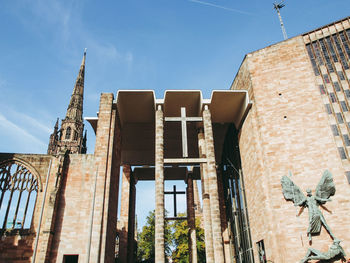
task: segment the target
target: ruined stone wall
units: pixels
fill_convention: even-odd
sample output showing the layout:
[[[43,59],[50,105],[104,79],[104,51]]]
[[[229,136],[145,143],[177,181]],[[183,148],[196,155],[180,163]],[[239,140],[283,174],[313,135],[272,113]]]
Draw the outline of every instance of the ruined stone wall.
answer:
[[[35,237],[37,232],[41,210],[44,191],[46,184],[46,179],[49,167],[50,160],[53,160],[51,171],[55,165],[55,157],[46,155],[28,154],[0,153],[0,163],[6,162],[8,160],[14,160],[19,161],[30,170],[32,174],[38,176],[39,189],[38,193],[30,230],[19,233],[15,231],[4,236],[2,238],[0,242],[0,262],[31,262],[30,258],[33,254]]]
[[[295,37],[247,55],[232,86],[232,89],[248,89],[253,105],[243,125],[239,140],[245,184],[254,253],[258,263],[256,242],[264,239],[267,259],[278,263],[296,262],[304,256],[309,245],[307,239],[308,213],[306,208],[300,217],[296,217],[297,212],[292,202],[288,202],[283,198],[280,180],[283,175],[288,175],[288,169],[293,172],[293,180],[303,191],[307,188],[315,189],[325,169],[329,169],[333,175],[337,191],[332,202],[328,202],[326,206],[333,214],[323,211],[326,220],[336,237],[342,240],[342,245],[347,253],[350,254],[350,239],[348,235],[350,231],[350,207],[349,203],[350,189],[344,174],[344,169],[337,150],[309,60],[302,37]],[[313,237],[312,247],[326,252],[333,241],[323,228],[320,236]]]
[[[52,243],[52,249],[50,255],[50,262],[63,262],[63,255],[68,254],[74,254],[79,255],[79,261],[85,262],[89,245],[89,240],[91,225],[92,204],[96,171],[95,159],[93,155],[70,154],[69,157],[69,164],[67,172],[62,182],[62,189],[59,197],[54,230],[54,235]]]

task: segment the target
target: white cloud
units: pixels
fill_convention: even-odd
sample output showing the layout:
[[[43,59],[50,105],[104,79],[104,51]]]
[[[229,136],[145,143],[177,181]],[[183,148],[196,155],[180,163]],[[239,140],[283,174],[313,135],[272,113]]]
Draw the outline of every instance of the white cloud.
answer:
[[[12,135],[12,139],[13,137],[17,138],[22,141],[25,140],[30,144],[37,144],[40,146],[46,147],[47,145],[39,139],[34,136],[25,130],[9,120],[2,114],[0,112],[0,126],[2,130],[6,129],[8,133]]]

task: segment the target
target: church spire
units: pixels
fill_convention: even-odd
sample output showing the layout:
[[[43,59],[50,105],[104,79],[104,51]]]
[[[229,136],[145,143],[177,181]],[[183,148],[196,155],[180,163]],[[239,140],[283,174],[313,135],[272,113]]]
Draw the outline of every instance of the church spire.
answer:
[[[85,70],[86,52],[85,48],[81,65],[70,100],[67,110],[65,118],[61,121],[61,129],[57,132],[58,123],[56,123],[55,130],[57,134],[60,132],[60,136],[57,142],[57,147],[55,151],[50,151],[50,154],[56,154],[60,152],[66,152],[67,150],[71,153],[82,153],[86,152],[86,137],[84,141],[83,131],[84,133],[83,114],[83,107],[84,85]],[[50,142],[51,144],[51,137]],[[50,144],[49,147],[50,150]]]
[[[86,49],[85,48],[82,61],[78,75],[76,81],[67,111],[66,116],[66,118],[71,119],[77,120],[78,121],[82,121],[83,107],[84,84],[85,68],[86,53]]]

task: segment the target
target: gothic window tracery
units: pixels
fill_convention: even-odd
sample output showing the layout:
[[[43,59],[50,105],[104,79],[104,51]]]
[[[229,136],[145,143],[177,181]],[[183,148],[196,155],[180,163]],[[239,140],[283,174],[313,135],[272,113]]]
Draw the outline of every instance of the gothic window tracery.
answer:
[[[18,161],[13,160],[2,164],[0,164],[0,234],[7,230],[20,229],[30,229],[38,191],[38,180],[36,176],[32,174],[30,170]]]
[[[67,140],[70,139],[71,135],[71,127],[68,127],[66,131],[65,139]]]

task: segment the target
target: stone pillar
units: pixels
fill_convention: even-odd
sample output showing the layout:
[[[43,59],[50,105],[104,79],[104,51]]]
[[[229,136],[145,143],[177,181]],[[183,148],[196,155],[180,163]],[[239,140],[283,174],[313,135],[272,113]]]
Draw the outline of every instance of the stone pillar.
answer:
[[[215,262],[221,263],[225,262],[223,247],[223,242],[221,228],[220,208],[218,190],[218,186],[216,168],[213,132],[212,128],[211,115],[209,109],[205,104],[203,112],[203,122],[204,128],[207,158],[207,168],[209,183],[210,204],[213,241],[214,252]]]
[[[211,218],[209,192],[209,184],[207,172],[207,163],[201,163],[200,166],[201,175],[202,189],[203,214],[203,221],[205,238],[205,242],[206,262],[209,263],[214,263],[214,253],[212,233],[211,222]],[[199,153],[201,158],[206,158],[206,149],[204,135],[203,131],[200,131],[198,135]]]
[[[187,201],[187,219],[189,230],[189,262],[192,263],[197,263],[198,259],[197,258],[197,251],[196,234],[195,219],[194,198],[193,184],[193,180],[190,176],[187,180],[187,187],[186,191]]]
[[[136,219],[135,217],[136,197],[136,181],[133,174],[131,172],[130,183],[130,198],[129,207],[128,228],[128,251],[127,262],[130,263],[136,262],[135,261],[134,255],[135,257],[136,242],[137,236],[135,239],[135,231],[136,227],[135,223]]]
[[[220,208],[222,233],[224,248],[225,258],[227,262],[228,262],[231,257],[229,233],[227,218],[226,213],[226,206],[224,194],[224,189],[222,175],[221,171],[218,171],[218,188],[219,196]]]
[[[199,195],[198,187],[197,182],[196,180],[193,180],[193,184],[194,200],[195,216],[197,218],[202,216],[202,209],[200,200]]]
[[[165,225],[164,212],[164,154],[163,150],[164,142],[163,138],[164,130],[164,119],[162,110],[161,105],[158,104],[156,112],[155,143],[155,262],[160,263],[165,263],[165,248],[164,229]]]
[[[129,205],[130,197],[130,174],[131,170],[129,165],[125,165],[123,166],[122,175],[121,200],[120,204],[121,204],[120,216],[118,222],[118,229],[120,233],[119,238],[119,260],[121,263],[125,263],[127,262],[128,240],[128,233],[129,209],[130,203]]]
[[[89,262],[114,262],[114,257],[117,218],[119,182],[120,160],[121,153],[120,148],[120,125],[115,105],[113,103],[113,94],[108,93],[101,94],[96,136],[95,151],[94,153],[96,169],[97,169],[95,207],[93,214],[92,236],[90,245],[91,249]]]

